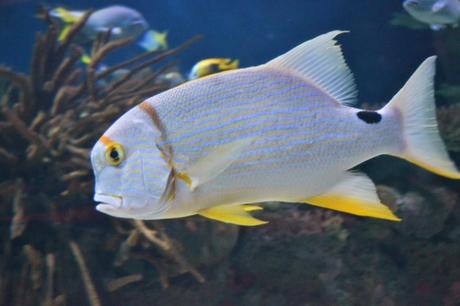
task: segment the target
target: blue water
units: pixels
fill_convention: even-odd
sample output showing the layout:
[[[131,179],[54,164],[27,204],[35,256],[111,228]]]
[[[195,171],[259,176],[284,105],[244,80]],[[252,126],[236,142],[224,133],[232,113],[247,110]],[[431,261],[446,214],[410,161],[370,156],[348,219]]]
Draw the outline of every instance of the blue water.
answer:
[[[203,58],[212,57],[229,57],[240,58],[242,66],[249,66],[263,63],[304,41],[317,35],[334,29],[351,30],[350,34],[342,37],[346,58],[356,77],[360,95],[362,101],[378,102],[388,99],[398,90],[418,64],[425,58],[434,53],[430,31],[413,31],[388,25],[392,12],[401,11],[401,1],[351,1],[347,0],[313,1],[288,0],[282,1],[265,0],[247,1],[243,0],[229,1],[184,0],[158,1],[74,1],[63,0],[56,3],[74,9],[100,8],[112,4],[122,4],[133,7],[143,13],[152,28],[169,31],[169,42],[172,47],[197,34],[204,34],[206,39],[180,55],[180,65],[184,72],[188,71],[194,63]],[[41,1],[24,1],[17,4],[4,5],[0,6],[0,41],[4,47],[0,48],[0,62],[18,70],[27,71],[29,66],[31,46],[36,32],[44,27],[44,23],[34,17],[37,6]],[[134,51],[130,51],[127,56],[133,55]]]

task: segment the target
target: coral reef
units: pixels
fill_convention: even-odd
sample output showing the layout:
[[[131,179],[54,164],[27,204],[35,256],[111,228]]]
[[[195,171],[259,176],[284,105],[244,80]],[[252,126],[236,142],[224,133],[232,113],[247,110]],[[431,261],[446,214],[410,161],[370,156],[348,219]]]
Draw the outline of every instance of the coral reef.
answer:
[[[98,253],[106,252],[114,256],[108,261],[113,263],[118,252],[117,264],[122,267],[128,260],[145,260],[154,266],[164,287],[168,286],[170,276],[189,272],[201,283],[205,279],[183,255],[181,244],[172,238],[160,223],[111,220],[94,212],[91,198],[93,185],[89,154],[91,146],[114,119],[128,109],[144,99],[171,87],[167,80],[161,80],[161,76],[173,67],[174,62],[165,64],[168,59],[200,39],[199,35],[176,48],[161,52],[146,52],[124,62],[102,69],[100,65],[108,55],[131,43],[131,39],[109,41],[110,31],[99,36],[92,45],[90,62],[86,67],[79,61],[85,50],[72,41],[92,12],[87,12],[72,28],[62,42],[57,40],[58,28],[43,9],[42,17],[48,24],[47,32],[37,34],[32,59],[30,75],[17,73],[5,67],[0,67],[0,169],[0,208],[1,224],[0,305],[101,305],[101,299],[90,275],[102,270],[93,267],[102,260],[91,261],[85,254],[89,250],[80,248],[91,236],[97,227],[101,233]],[[77,264],[88,300],[76,296],[75,284],[79,279],[74,277],[75,269],[68,267]],[[152,248],[157,248],[157,254],[152,256]],[[74,257],[76,261],[71,263],[68,257]],[[161,68],[152,69],[156,63]]]

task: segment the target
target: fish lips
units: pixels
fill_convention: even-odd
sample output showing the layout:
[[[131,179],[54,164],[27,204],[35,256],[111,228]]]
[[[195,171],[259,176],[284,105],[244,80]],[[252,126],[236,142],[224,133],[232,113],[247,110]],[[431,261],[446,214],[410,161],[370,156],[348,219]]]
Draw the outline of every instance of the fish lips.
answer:
[[[124,217],[124,216],[121,210],[123,203],[123,198],[120,196],[111,195],[105,194],[95,194],[94,199],[94,201],[99,202],[99,203],[96,207],[97,210],[101,212],[112,216],[119,217]]]
[[[144,202],[142,206],[135,208],[124,207],[124,201],[122,196],[97,193],[94,197],[94,201],[99,202],[99,203],[96,207],[97,210],[103,213],[116,217],[124,218],[145,219],[145,216],[159,215],[166,210],[167,210],[168,206],[166,205],[162,205],[158,207],[149,204],[153,203],[158,202],[156,198],[138,199],[139,202]]]

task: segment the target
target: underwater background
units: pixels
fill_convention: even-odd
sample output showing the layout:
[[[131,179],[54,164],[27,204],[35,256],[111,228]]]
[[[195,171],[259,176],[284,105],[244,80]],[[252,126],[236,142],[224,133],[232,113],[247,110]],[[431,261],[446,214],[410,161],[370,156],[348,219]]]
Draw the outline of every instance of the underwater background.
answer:
[[[305,205],[269,203],[261,214],[270,224],[246,228],[206,220],[200,217],[144,222],[113,218],[97,212],[93,200],[93,180],[88,151],[105,129],[123,112],[147,98],[178,84],[165,76],[171,72],[179,73],[184,81],[195,62],[206,58],[223,57],[239,59],[241,68],[261,64],[306,40],[335,29],[352,31],[339,38],[346,60],[355,76],[361,106],[374,109],[387,103],[424,59],[434,54],[438,55],[436,93],[440,131],[453,160],[460,166],[460,30],[452,26],[436,32],[405,13],[401,1],[296,1],[292,0],[222,1],[72,1],[46,2],[47,8],[38,9],[44,2],[23,0],[0,0],[0,221],[0,305],[309,305],[447,305],[460,305],[460,182],[440,177],[395,158],[379,157],[360,166],[377,184],[380,198],[404,221],[400,223],[361,218]],[[143,50],[133,41],[124,41],[118,44],[102,34],[90,44],[79,44],[73,37],[60,41],[58,30],[46,12],[58,7],[74,10],[95,10],[114,4],[126,5],[141,12],[153,30],[168,31],[168,49]],[[88,52],[93,61],[85,64],[80,58]],[[71,30],[78,35],[78,25]]]

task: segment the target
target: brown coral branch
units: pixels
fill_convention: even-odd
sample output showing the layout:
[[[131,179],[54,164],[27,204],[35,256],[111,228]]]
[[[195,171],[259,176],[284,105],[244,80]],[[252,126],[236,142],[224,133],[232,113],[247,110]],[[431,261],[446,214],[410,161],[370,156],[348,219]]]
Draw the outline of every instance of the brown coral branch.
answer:
[[[141,81],[142,82],[136,81],[140,84],[127,86],[124,87],[128,89],[119,93],[122,94],[127,95],[131,95],[132,96],[135,92],[135,94],[140,96],[145,95],[139,91],[141,91],[141,90],[152,82],[160,75],[178,63],[174,61],[155,71],[148,77]],[[144,91],[149,91],[147,92],[158,90],[165,89],[164,86],[156,85],[149,89],[144,89]]]
[[[69,102],[79,94],[81,90],[80,87],[70,86],[62,86],[58,91],[53,101],[53,103],[50,110],[51,115],[54,115],[61,111],[61,107],[64,102]]]
[[[95,287],[86,264],[82,253],[77,243],[73,241],[70,241],[69,244],[72,252],[77,262],[80,272],[80,273],[87,295],[89,301],[91,306],[101,306],[101,303]]]
[[[0,77],[9,80],[13,84],[19,88],[20,94],[19,104],[21,108],[21,112],[26,113],[30,112],[30,111],[33,106],[33,98],[31,88],[30,80],[27,76],[20,73],[13,72],[13,71],[5,67],[0,67]]]
[[[91,15],[93,11],[89,10],[89,11],[85,12],[78,22],[75,23],[71,28],[59,46],[56,51],[56,57],[61,59],[63,55],[70,45],[74,38],[83,27]]]
[[[29,130],[34,131],[35,131],[44,123],[47,118],[47,114],[45,112],[41,111],[35,116],[35,117],[32,121],[29,126]]]
[[[58,67],[54,73],[51,80],[45,83],[45,90],[51,92],[55,90],[55,88],[59,88],[61,84],[65,82],[67,76],[71,74],[70,72],[73,68],[76,62],[79,61],[84,51],[81,47],[72,46],[70,56],[64,59]]]
[[[158,51],[155,50],[153,51],[146,52],[135,57],[131,59],[111,67],[98,74],[96,78],[98,80],[102,78],[106,77],[112,73],[117,70],[134,64],[140,62],[154,54],[158,54]],[[205,37],[202,35],[198,35],[193,37],[184,43],[177,47],[160,53],[157,57],[162,57],[158,61],[167,57],[174,55],[183,50],[189,47],[193,44],[203,39]]]
[[[106,100],[115,95],[120,88],[122,84],[123,84],[128,80],[132,78],[132,77],[140,72],[145,68],[153,65],[158,63],[171,56],[176,54],[186,48],[190,47],[194,43],[202,39],[202,36],[198,35],[187,41],[181,45],[173,49],[168,50],[161,53],[153,58],[142,63],[137,66],[132,68],[126,75],[116,82],[111,85],[107,91],[109,93],[105,99]]]
[[[16,184],[16,191],[13,200],[13,216],[10,227],[10,239],[15,239],[22,235],[22,234],[26,228],[27,224],[25,218],[24,192],[24,184],[22,180],[18,180]]]
[[[40,33],[36,33],[35,44],[32,56],[31,73],[30,77],[31,81],[31,87],[33,92],[33,96],[39,99],[39,94],[41,90],[44,79],[44,65],[43,60],[45,57],[46,47],[43,45],[45,44],[44,39],[44,35]]]
[[[107,289],[109,292],[113,292],[125,286],[135,282],[141,281],[143,278],[142,274],[132,274],[134,275],[130,275],[111,280],[107,283]]]
[[[54,306],[53,300],[54,288],[54,276],[56,263],[55,262],[55,255],[51,253],[48,253],[46,257],[47,274],[46,287],[46,292],[44,304],[46,306]]]
[[[24,245],[23,249],[24,253],[26,256],[31,267],[30,278],[32,282],[32,285],[33,289],[37,289],[41,288],[42,284],[42,270],[43,264],[40,252],[38,251],[29,244],[25,245]]]
[[[111,28],[104,32],[99,32],[92,46],[91,55],[93,56],[105,45],[110,41],[111,36],[112,32],[112,28]]]
[[[9,109],[7,100],[5,95],[2,104],[2,109],[1,107],[2,112],[5,117],[15,128],[20,135],[25,139],[37,146],[38,153],[43,151],[48,148],[48,144],[46,140],[41,136],[28,128],[24,121],[19,118],[15,113],[15,112]],[[31,159],[36,156],[27,156]]]
[[[69,152],[84,159],[89,159],[90,153],[88,149],[81,148],[71,145],[67,145],[66,148]]]
[[[159,277],[160,283],[163,289],[166,289],[170,287],[169,277],[165,267],[153,256],[149,254],[141,253],[132,253],[132,258],[146,261],[152,265],[154,266],[158,273]]]
[[[62,176],[62,180],[65,181],[69,181],[77,178],[84,177],[90,174],[91,173],[87,170],[77,170],[75,171],[74,171]]]
[[[19,160],[18,159],[15,155],[10,153],[5,149],[0,147],[0,159],[4,159],[5,160],[9,163],[15,163]]]
[[[162,228],[159,232],[148,228],[143,221],[139,220],[134,220],[133,224],[147,239],[159,247],[162,251],[168,255],[186,271],[190,272],[194,276],[198,282],[202,283],[205,282],[205,279],[201,273],[188,263],[186,259],[180,254],[176,248],[172,240],[166,233]]]
[[[93,56],[90,63],[87,68],[87,86],[91,97],[95,102],[97,99],[95,88],[95,84],[96,78],[95,74],[98,66],[101,60],[109,53],[114,50],[127,45],[133,41],[133,38],[124,38],[126,39],[121,39],[110,42],[100,48]]]

